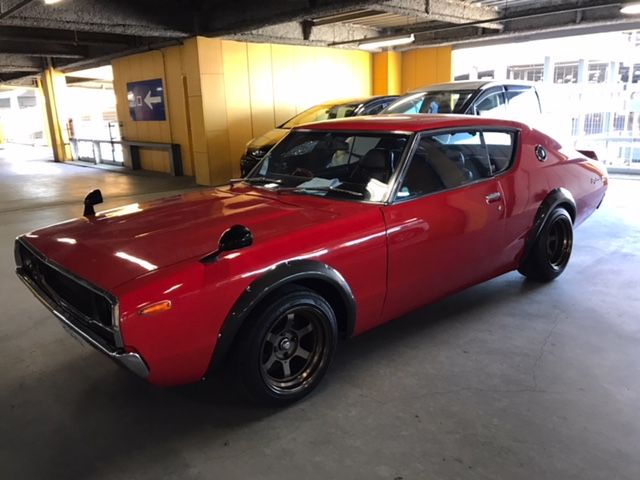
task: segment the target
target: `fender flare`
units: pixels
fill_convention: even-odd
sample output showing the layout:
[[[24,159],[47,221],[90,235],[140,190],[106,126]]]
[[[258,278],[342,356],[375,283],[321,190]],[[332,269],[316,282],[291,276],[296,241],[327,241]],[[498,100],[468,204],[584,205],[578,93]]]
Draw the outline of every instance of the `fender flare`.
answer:
[[[249,285],[235,303],[225,320],[220,330],[210,364],[209,371],[220,365],[229,352],[236,337],[245,321],[260,302],[280,287],[298,281],[319,280],[328,284],[339,293],[340,299],[344,305],[346,330],[345,335],[350,338],[355,327],[356,311],[356,301],[351,289],[342,275],[335,269],[321,262],[310,260],[294,260],[278,264],[256,279]]]
[[[532,249],[540,235],[550,213],[560,205],[569,205],[568,212],[571,217],[573,222],[575,222],[577,211],[576,202],[571,192],[564,188],[560,187],[551,191],[540,205],[536,214],[535,220],[526,243],[523,256],[520,263],[524,262],[531,252]]]

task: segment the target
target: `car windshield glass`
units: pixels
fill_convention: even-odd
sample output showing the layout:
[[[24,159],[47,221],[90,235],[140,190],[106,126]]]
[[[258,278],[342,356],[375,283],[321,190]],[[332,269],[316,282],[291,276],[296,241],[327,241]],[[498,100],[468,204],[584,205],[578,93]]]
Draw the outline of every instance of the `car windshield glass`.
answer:
[[[427,114],[464,113],[464,108],[467,102],[472,95],[474,91],[458,90],[450,91],[433,91],[421,92],[404,97],[391,104],[383,113],[388,114],[410,114],[425,113]]]
[[[332,119],[342,118],[354,116],[356,111],[360,104],[361,103],[345,103],[347,104],[329,105],[319,105],[306,110],[295,116],[279,127],[281,128],[290,129],[296,126],[308,123]]]
[[[268,154],[245,181],[260,187],[282,192],[289,192],[348,199],[378,202],[384,200],[388,191],[391,178],[408,143],[408,135],[369,132],[355,133],[351,132],[301,131],[293,131]]]

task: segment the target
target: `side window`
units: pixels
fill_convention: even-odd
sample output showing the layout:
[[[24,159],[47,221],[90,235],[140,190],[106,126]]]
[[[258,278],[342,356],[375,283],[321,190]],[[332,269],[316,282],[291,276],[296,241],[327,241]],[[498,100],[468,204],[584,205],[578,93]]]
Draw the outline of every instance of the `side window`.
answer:
[[[379,113],[384,109],[390,104],[392,100],[385,100],[375,104],[364,111],[363,115],[375,115]]]
[[[492,174],[496,175],[508,170],[514,160],[514,151],[516,136],[515,132],[497,132],[485,131],[483,134],[490,162]]]
[[[491,167],[481,132],[473,130],[469,131],[459,131],[422,137],[414,154],[410,161],[409,166],[397,195],[398,199],[413,198],[432,193],[458,187],[491,176]]]
[[[504,95],[500,90],[487,95],[478,102],[475,106],[475,113],[480,116],[487,117],[502,117],[506,113],[506,109]]]

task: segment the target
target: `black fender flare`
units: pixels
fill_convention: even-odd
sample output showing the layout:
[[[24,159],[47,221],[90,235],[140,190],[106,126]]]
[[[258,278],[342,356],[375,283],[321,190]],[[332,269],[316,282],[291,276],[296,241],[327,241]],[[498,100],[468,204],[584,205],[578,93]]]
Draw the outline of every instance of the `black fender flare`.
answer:
[[[550,213],[560,205],[569,205],[568,212],[574,223],[576,218],[577,209],[575,200],[571,192],[564,188],[560,187],[550,192],[541,204],[537,211],[534,223],[527,240],[522,258],[521,263],[526,260],[540,235],[547,219]]]
[[[236,337],[244,322],[252,312],[255,306],[273,292],[287,284],[312,280],[319,280],[329,285],[337,292],[344,306],[346,333],[347,337],[351,336],[355,327],[356,311],[356,301],[351,289],[342,275],[335,269],[319,261],[307,260],[294,260],[278,264],[256,279],[249,285],[235,303],[225,320],[219,333],[209,369],[214,369],[220,365],[229,352]]]

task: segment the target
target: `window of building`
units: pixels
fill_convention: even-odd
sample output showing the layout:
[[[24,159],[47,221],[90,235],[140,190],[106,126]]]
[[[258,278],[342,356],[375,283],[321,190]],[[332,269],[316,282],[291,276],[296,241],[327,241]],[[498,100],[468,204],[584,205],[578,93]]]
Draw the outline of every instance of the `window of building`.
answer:
[[[589,63],[588,78],[589,83],[604,83],[606,80],[608,66],[607,63]]]
[[[555,65],[554,78],[554,82],[563,84],[570,83],[577,83],[578,79],[578,63],[559,63]]]
[[[535,82],[542,81],[544,73],[544,64],[533,64],[531,65],[522,65],[512,66],[508,67],[507,72],[507,78],[511,80],[530,81]]]

